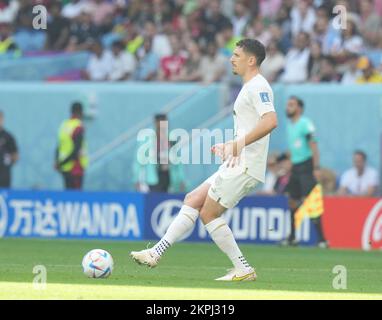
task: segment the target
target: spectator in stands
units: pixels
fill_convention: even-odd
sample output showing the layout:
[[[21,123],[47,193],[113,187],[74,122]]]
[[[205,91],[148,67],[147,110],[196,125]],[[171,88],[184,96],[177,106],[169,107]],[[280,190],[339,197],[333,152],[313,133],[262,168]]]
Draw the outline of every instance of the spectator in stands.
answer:
[[[111,53],[105,50],[104,49],[102,43],[99,41],[95,41],[90,48],[92,53],[88,62],[87,67],[83,74],[83,78],[87,80],[96,81],[106,81],[111,70],[112,58]]]
[[[268,156],[267,165],[267,170],[266,172],[264,184],[263,184],[261,189],[257,192],[257,194],[264,195],[275,195],[276,193],[274,188],[275,188],[276,183],[278,176],[277,177],[278,170],[277,161],[278,155],[274,153],[275,154],[271,154]]]
[[[84,174],[88,164],[88,160],[85,143],[84,132],[84,127],[82,122],[83,116],[83,107],[81,103],[76,102],[71,105],[71,115],[70,119],[64,121],[60,127],[58,134],[58,144],[55,155],[55,169],[62,173],[64,181],[65,189],[74,189],[81,190],[82,188]]]
[[[291,35],[291,12],[294,4],[294,0],[286,0],[288,1],[283,0],[282,3],[281,7],[277,14],[277,17],[275,22],[280,26],[281,32],[283,38],[287,38],[289,39]]]
[[[144,36],[152,39],[152,51],[161,58],[166,57],[164,56],[169,56],[172,54],[172,50],[170,40],[168,35],[162,32],[158,31],[156,26],[155,25],[152,21],[147,21],[144,26],[143,36],[144,34]]]
[[[240,0],[235,2],[234,9],[234,14],[231,20],[233,25],[233,35],[237,37],[238,37],[242,36],[245,28],[249,21],[250,16],[249,15],[248,9],[246,5],[244,0]]]
[[[126,36],[124,40],[125,46],[126,44],[125,50],[126,50],[133,55],[136,55],[138,49],[143,45],[144,39],[144,38],[140,33],[137,27],[133,24],[129,23],[126,27]]]
[[[233,30],[233,26],[230,22],[223,27],[221,32],[216,36],[216,41],[221,53],[228,58],[232,56],[233,51],[236,46],[236,43],[243,37],[238,36],[234,36]],[[212,42],[214,42],[214,40],[212,40],[207,43],[207,45]]]
[[[224,28],[228,25],[232,25],[231,21],[221,12],[220,0],[210,0],[208,4],[208,9],[203,12],[203,16],[202,18],[204,26],[203,31],[201,36],[207,43],[214,40],[217,34],[223,31]]]
[[[201,62],[203,58],[200,48],[197,42],[191,41],[186,45],[187,51],[189,55],[183,67],[180,72],[178,79],[180,81],[202,81],[202,75]]]
[[[335,172],[327,168],[321,168],[317,176],[317,182],[321,184],[324,196],[325,195],[333,195],[336,193],[337,187],[337,180]]]
[[[275,20],[279,11],[283,1],[281,0],[259,0],[259,15],[263,17],[270,20]]]
[[[193,6],[192,4],[190,9],[183,9],[184,13],[184,15],[180,17],[180,28],[179,32],[182,34],[186,34],[194,40],[199,42],[201,38],[201,35],[203,31],[203,23],[201,17],[201,10],[197,8],[197,4],[195,2]],[[187,6],[186,4],[184,8],[188,7]],[[193,3],[191,2],[187,2],[191,4]]]
[[[45,47],[46,50],[60,51],[64,50],[67,46],[69,40],[70,32],[70,21],[66,18],[61,16],[61,4],[58,2],[53,2],[50,8],[49,12],[50,14],[47,29],[47,35]]]
[[[71,0],[63,6],[62,12],[62,16],[69,19],[74,19],[80,16],[87,4],[84,1],[80,0]]]
[[[382,83],[382,76],[374,67],[372,63],[367,57],[363,56],[364,57],[360,57],[357,64],[357,68],[362,71],[362,76],[358,77],[356,82],[359,84],[374,83]]]
[[[135,76],[135,79],[139,81],[151,81],[156,79],[159,67],[160,67],[160,59],[159,55],[154,52],[152,48],[152,38],[146,37],[143,44],[143,47],[139,49],[137,54],[138,58],[138,64]]]
[[[38,30],[33,28],[33,20],[34,18],[32,5],[26,2],[22,2],[16,20],[16,26],[17,24],[15,35],[14,33],[13,38],[19,49],[23,52],[42,51],[44,47],[46,39],[46,35],[45,30]]]
[[[339,62],[343,62],[348,58],[349,54],[360,54],[363,49],[363,40],[359,35],[357,31],[356,25],[354,21],[349,18],[346,23],[346,28],[341,31],[341,36],[336,39],[333,44],[331,51],[331,55],[335,57]]]
[[[13,135],[7,131],[4,127],[4,113],[0,110],[0,188],[11,188],[11,169],[14,164],[18,161],[19,157],[17,145],[16,141]]]
[[[262,75],[270,82],[274,82],[276,80],[284,66],[285,62],[285,57],[281,51],[279,49],[276,41],[273,41],[268,45],[267,50],[267,55],[264,61],[261,66]]]
[[[350,54],[347,61],[346,66],[345,72],[343,74],[341,81],[342,84],[356,84],[358,78],[362,77],[362,73],[357,67],[359,56],[356,54]]]
[[[78,17],[71,24],[70,35],[70,39],[68,47],[68,50],[72,51],[73,50],[88,50],[92,43],[94,38],[95,40],[99,35],[97,27],[93,24],[91,16],[88,9],[83,9]]]
[[[356,150],[353,155],[353,167],[345,172],[341,178],[340,182],[340,186],[338,194],[344,196],[352,196],[369,197],[376,196],[378,185],[378,172],[374,168],[367,166],[367,155],[362,150]]]
[[[321,15],[317,15],[317,18],[314,26],[314,30],[312,34],[311,40],[311,44],[318,42],[324,54],[329,54],[330,52],[330,47],[332,46],[330,42],[330,38],[329,18],[327,14],[326,14],[324,10]],[[322,11],[317,11],[320,12]]]
[[[264,185],[260,190],[256,192],[256,194],[265,195],[281,195],[285,193],[285,189],[288,184],[291,173],[292,165],[289,154],[287,153],[283,153],[279,155],[275,154],[271,154],[268,158],[267,166],[267,170]]]
[[[323,56],[320,42],[316,41],[313,41],[310,46],[310,52],[308,62],[308,77],[310,82],[318,82],[320,81],[320,77],[321,61]]]
[[[320,44],[323,55],[333,55],[336,59],[335,69],[343,73],[347,68],[348,57],[355,53],[370,55],[368,51],[382,47],[382,33],[381,18],[377,14],[382,6],[382,0],[367,1],[347,0],[261,0],[257,1],[241,0],[237,1],[229,0],[144,0],[140,1],[114,0],[0,0],[0,24],[4,22],[11,23],[17,32],[7,36],[23,51],[33,51],[49,50],[60,51],[78,51],[89,50],[94,39],[100,39],[108,49],[115,40],[122,40],[130,53],[137,55],[146,37],[152,38],[152,51],[161,58],[171,56],[172,50],[169,38],[172,34],[181,35],[184,44],[195,40],[204,51],[210,41],[217,41],[219,51],[229,58],[237,41],[243,36],[258,39],[267,46],[271,41],[275,41],[283,54],[288,54],[283,74],[277,80],[287,83],[298,83],[315,78],[320,60],[313,52],[306,73],[306,52]],[[32,7],[35,3],[47,5],[50,14],[48,31],[31,29]],[[348,26],[343,30],[335,26],[335,17],[331,18],[333,5],[344,5],[347,9]],[[311,38],[303,49],[290,46],[301,36],[301,31]],[[4,51],[10,40],[5,40],[3,35],[0,41],[0,51]],[[70,23],[70,35],[69,42],[66,38],[66,23]],[[63,3],[62,18],[58,13],[58,3]],[[45,33],[48,37],[45,42]]]
[[[130,79],[134,72],[136,68],[136,60],[134,56],[130,53],[124,50],[125,47],[122,41],[116,41],[112,44],[112,52],[110,64],[110,71],[108,75],[108,80],[113,81],[122,81]]]
[[[164,26],[165,23],[172,20],[173,14],[172,7],[170,6],[170,2],[166,0],[152,0],[151,5],[151,9],[152,9],[151,13],[152,19],[157,26]]]
[[[0,55],[8,53],[15,53],[16,57],[20,55],[20,51],[19,51],[15,42],[12,36],[12,27],[10,23],[0,23]]]
[[[283,31],[278,24],[272,24],[269,26],[269,30],[271,35],[271,41],[276,41],[278,46],[283,54],[286,55],[289,50],[292,46],[292,43],[288,35],[284,34],[283,35]]]
[[[250,20],[249,23],[246,28],[245,35],[247,37],[256,39],[261,42],[264,46],[268,46],[272,38],[272,35],[269,29],[270,28],[266,28],[263,20],[261,17],[257,17]]]
[[[224,76],[226,75],[227,67],[227,59],[222,55],[218,52],[218,48],[216,42],[210,42],[207,46],[207,54],[202,58],[200,67],[200,71],[202,78],[202,83],[209,84],[214,82],[223,80]]]
[[[378,15],[378,16],[382,17],[382,0],[374,0],[375,6],[375,11]]]
[[[281,75],[279,79],[281,82],[288,83],[301,83],[307,80],[308,76],[308,64],[310,51],[308,45],[309,47],[309,34],[302,32],[297,35],[295,40],[294,47],[290,49],[286,57],[284,72]]]
[[[279,195],[284,194],[290,178],[292,169],[292,162],[291,162],[289,153],[283,153],[277,157],[277,177],[276,182],[274,186],[274,192]]]
[[[338,82],[340,78],[340,76],[337,72],[335,66],[335,60],[330,56],[325,56],[321,58],[320,63],[320,68],[317,79],[315,79],[319,82]]]
[[[297,36],[301,32],[312,33],[316,19],[315,11],[311,5],[311,1],[307,0],[297,0],[296,3],[292,9],[290,14],[291,18],[291,28],[292,36]]]
[[[0,0],[0,24],[5,23],[11,23],[15,20],[19,7],[19,2],[16,0]]]
[[[103,19],[101,24],[97,26],[97,32],[98,30],[99,37],[104,44],[105,46],[109,47],[112,42],[116,40],[118,40],[122,38],[123,31],[120,31],[123,27],[117,23],[117,19],[114,14],[107,14]]]
[[[374,5],[373,0],[365,0],[359,1],[360,11],[360,27],[361,33],[365,41],[366,45],[370,48],[372,48],[376,46],[378,42],[378,38],[382,25],[381,17],[374,11]]]
[[[184,53],[182,50],[180,39],[177,36],[173,35],[170,39],[171,46],[172,50],[172,54],[168,56],[163,57],[160,62],[159,81],[176,81],[177,78],[186,61],[186,58]]]
[[[115,6],[115,2],[106,1],[102,0],[90,0],[90,11],[92,18],[93,23],[97,26],[101,26],[102,25],[104,20],[109,16],[113,14],[116,8]]]

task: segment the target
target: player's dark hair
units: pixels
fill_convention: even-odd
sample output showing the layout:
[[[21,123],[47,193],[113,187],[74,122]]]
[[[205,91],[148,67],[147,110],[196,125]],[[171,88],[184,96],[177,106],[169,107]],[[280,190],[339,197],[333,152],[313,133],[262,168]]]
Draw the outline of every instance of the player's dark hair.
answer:
[[[236,46],[242,48],[246,53],[253,54],[256,58],[258,68],[262,63],[264,60],[266,56],[266,51],[264,46],[260,41],[253,39],[246,38],[241,40],[236,43]]]
[[[362,160],[367,161],[367,156],[365,152],[361,150],[355,150],[354,153],[354,155],[359,155],[364,159]]]
[[[79,102],[74,102],[71,107],[71,113],[74,115],[82,115],[83,111],[83,107],[81,103]]]
[[[298,105],[301,109],[304,109],[304,101],[298,97],[296,96],[292,96],[288,99],[292,99],[296,101]]]

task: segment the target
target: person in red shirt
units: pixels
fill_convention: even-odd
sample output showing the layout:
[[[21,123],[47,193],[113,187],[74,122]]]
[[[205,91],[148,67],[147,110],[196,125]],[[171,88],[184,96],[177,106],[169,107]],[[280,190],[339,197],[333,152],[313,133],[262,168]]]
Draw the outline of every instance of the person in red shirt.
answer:
[[[168,56],[165,56],[161,59],[160,64],[159,80],[164,81],[178,81],[179,75],[180,77],[180,72],[186,61],[186,58],[181,49],[181,41],[175,36],[171,36],[170,41],[171,46],[172,50],[172,54]]]

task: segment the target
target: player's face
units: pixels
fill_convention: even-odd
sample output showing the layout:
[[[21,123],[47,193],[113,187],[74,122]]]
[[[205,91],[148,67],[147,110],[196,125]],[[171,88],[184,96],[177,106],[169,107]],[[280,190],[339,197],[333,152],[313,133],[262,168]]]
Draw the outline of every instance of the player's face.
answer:
[[[253,56],[249,56],[244,52],[242,48],[238,47],[236,47],[230,60],[230,61],[232,65],[232,72],[235,74],[242,76],[245,72],[248,66],[252,65],[255,63],[255,59]]]

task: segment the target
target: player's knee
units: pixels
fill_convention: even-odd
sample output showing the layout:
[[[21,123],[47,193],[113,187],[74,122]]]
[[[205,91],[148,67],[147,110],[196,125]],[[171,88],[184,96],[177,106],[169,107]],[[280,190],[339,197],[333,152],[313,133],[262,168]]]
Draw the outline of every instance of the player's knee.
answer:
[[[191,207],[196,209],[199,210],[202,206],[204,202],[204,199],[202,199],[202,196],[196,192],[189,192],[191,193],[187,193],[184,199],[184,204]]]

